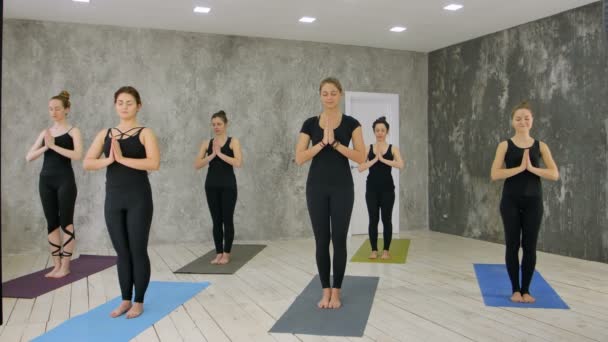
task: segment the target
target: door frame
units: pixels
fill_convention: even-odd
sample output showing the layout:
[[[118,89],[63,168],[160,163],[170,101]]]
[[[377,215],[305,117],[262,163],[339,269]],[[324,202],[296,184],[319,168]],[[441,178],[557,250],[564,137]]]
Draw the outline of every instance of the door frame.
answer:
[[[390,131],[389,142],[399,147],[400,138],[399,131],[400,112],[399,111],[399,95],[394,93],[379,93],[365,92],[345,91],[345,113],[356,118],[356,115],[353,115],[352,106],[353,101],[358,100],[377,100],[390,103],[391,108],[395,108],[397,122],[392,125]],[[395,202],[393,212],[397,211],[397,221],[393,223],[393,235],[400,233],[400,214],[399,205],[400,201],[399,180],[399,174],[400,170],[393,168],[391,173],[395,182],[395,193],[396,191]],[[349,237],[353,236],[351,228],[348,232]],[[371,142],[366,142],[366,148],[368,144]],[[350,165],[354,162],[348,161]],[[360,236],[364,234],[356,234]]]

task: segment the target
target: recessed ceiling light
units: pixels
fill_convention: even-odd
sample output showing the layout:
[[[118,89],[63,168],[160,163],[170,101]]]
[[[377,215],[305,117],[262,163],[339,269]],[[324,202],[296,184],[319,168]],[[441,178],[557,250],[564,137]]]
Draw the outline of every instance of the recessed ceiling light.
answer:
[[[300,22],[309,23],[311,23],[315,21],[316,19],[317,18],[309,17],[303,17],[299,19]]]
[[[196,13],[209,13],[211,9],[207,7],[196,6],[193,11]]]
[[[406,30],[406,28],[404,27],[399,26],[395,26],[390,29],[390,31],[395,32],[402,32]]]
[[[452,4],[445,6],[444,9],[447,10],[451,11],[455,11],[459,10],[463,8],[463,5],[457,4]]]
[[[89,2],[91,1],[89,0],[73,0],[73,2],[90,3]]]

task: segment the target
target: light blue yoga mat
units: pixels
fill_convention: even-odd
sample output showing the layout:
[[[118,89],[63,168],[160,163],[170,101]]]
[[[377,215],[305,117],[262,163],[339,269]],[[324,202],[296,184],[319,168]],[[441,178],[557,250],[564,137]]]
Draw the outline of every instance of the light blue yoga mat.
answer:
[[[569,309],[568,305],[564,302],[556,292],[544,279],[539,272],[535,271],[530,287],[530,294],[536,299],[536,303],[515,303],[510,300],[512,293],[511,285],[506,268],[505,264],[474,264],[474,267],[480,289],[486,306],[503,307],[532,308],[557,309]]]
[[[194,283],[184,282],[150,282],[145,296],[144,311],[142,315],[133,319],[126,319],[125,315],[115,318],[109,316],[110,312],[118,306],[122,299],[118,297],[85,313],[70,319],[53,329],[33,340],[37,342],[48,341],[59,341],[63,342],[76,341],[86,341],[90,342],[97,341],[109,342],[128,341],[135,337],[187,301],[209,286],[209,282]]]

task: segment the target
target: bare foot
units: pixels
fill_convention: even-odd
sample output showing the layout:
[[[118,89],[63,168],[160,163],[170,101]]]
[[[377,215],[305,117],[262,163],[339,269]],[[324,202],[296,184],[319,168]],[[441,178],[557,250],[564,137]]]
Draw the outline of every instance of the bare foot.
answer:
[[[524,293],[522,297],[522,301],[525,303],[533,303],[535,302],[535,298],[530,295],[529,293]]]
[[[387,260],[385,259],[390,259],[391,257],[389,253],[389,251],[385,250],[384,250],[382,255],[381,258],[382,259]]]
[[[336,288],[332,288],[331,291],[331,297],[328,308],[329,307],[331,309],[339,309],[341,306],[340,293],[340,289]]]
[[[522,296],[520,292],[516,291],[515,293],[514,291],[510,299],[513,302],[519,303],[523,302]]]
[[[218,264],[220,260],[222,257],[222,253],[218,254],[217,254],[215,258],[209,263],[213,264]]]
[[[372,251],[369,257],[367,258],[372,259],[377,259],[378,255],[377,251]]]
[[[318,307],[322,309],[325,309],[329,308],[329,305],[331,297],[331,289],[329,288],[324,288],[323,291],[323,295],[321,299],[318,303]]]
[[[119,317],[131,309],[132,305],[131,301],[123,300],[119,306],[109,314],[113,318]]]
[[[128,311],[126,315],[126,318],[129,319],[135,318],[139,316],[143,313],[143,303],[141,303],[135,302],[131,308]]]
[[[223,253],[223,255],[217,264],[224,265],[230,262],[230,253]]]
[[[58,271],[48,277],[55,278],[61,278],[70,274],[70,270],[68,269],[64,269],[63,267],[58,270]]]
[[[54,276],[60,269],[61,268],[60,265],[55,265],[53,269],[45,275],[45,277],[50,278],[55,278]]]

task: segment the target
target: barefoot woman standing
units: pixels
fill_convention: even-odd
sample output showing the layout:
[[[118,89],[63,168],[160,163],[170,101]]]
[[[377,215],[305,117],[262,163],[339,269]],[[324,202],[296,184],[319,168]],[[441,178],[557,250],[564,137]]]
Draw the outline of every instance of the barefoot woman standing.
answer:
[[[354,189],[352,176],[348,159],[360,164],[365,161],[365,148],[360,123],[352,117],[342,113],[340,109],[340,101],[342,94],[342,87],[338,79],[328,78],[321,82],[319,90],[323,107],[322,113],[305,121],[300,132],[296,150],[296,163],[300,165],[312,159],[306,186],[307,204],[316,243],[316,260],[323,291],[322,297],[318,304],[320,308],[338,309],[341,305],[340,292],[347,262],[346,239],[354,202]],[[333,287],[330,283],[331,262],[329,248],[330,240],[334,248],[333,269]],[[348,147],[352,138],[354,149]]]
[[[498,144],[495,158],[491,170],[491,180],[505,179],[500,206],[500,211],[504,226],[506,250],[505,257],[507,270],[512,286],[511,301],[531,303],[535,302],[535,298],[531,296],[529,289],[536,263],[536,245],[542,219],[543,209],[541,178],[555,180],[559,179],[559,173],[548,146],[543,142],[536,140],[530,136],[533,120],[531,108],[527,102],[522,102],[512,111],[512,125],[515,131],[515,136]],[[521,266],[521,287],[519,280],[520,267],[518,255],[521,243],[523,254]],[[540,168],[541,157],[546,168]]]

